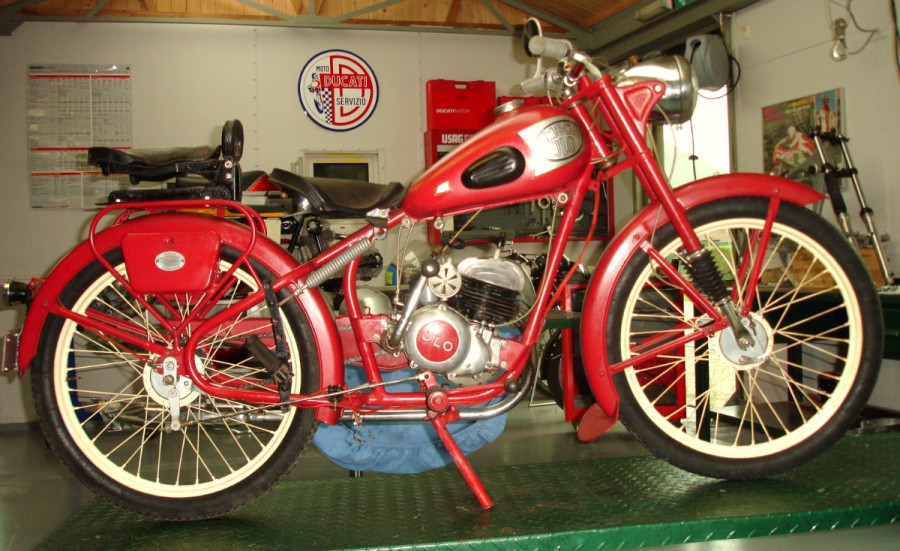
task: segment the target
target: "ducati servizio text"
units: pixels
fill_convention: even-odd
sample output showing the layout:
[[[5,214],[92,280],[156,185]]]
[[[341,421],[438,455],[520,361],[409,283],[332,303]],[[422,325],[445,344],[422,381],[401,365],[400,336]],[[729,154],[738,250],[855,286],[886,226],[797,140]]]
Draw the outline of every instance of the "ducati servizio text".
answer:
[[[625,170],[632,170],[650,202],[608,243],[586,286],[579,329],[584,376],[595,401],[588,413],[599,426],[620,421],[655,454],[685,470],[712,477],[740,480],[770,476],[798,466],[825,450],[856,420],[876,380],[883,342],[878,295],[860,258],[834,227],[807,207],[823,198],[818,192],[784,178],[742,173],[709,177],[672,190],[646,141],[649,122],[689,120],[697,93],[688,62],[676,55],[603,69],[565,40],[543,37],[532,19],[524,32],[528,55],[553,59],[553,65],[522,84],[526,91],[553,98],[546,104],[500,108],[497,119],[405,186],[304,177],[278,169],[258,177],[289,191],[305,213],[366,216],[367,226],[308,254],[291,254],[267,236],[259,213],[240,203],[242,131],[238,121],[225,124],[221,149],[164,151],[155,155],[93,148],[89,160],[107,173],[129,174],[134,182],[204,175],[210,184],[158,190],[116,192],[92,222],[88,239],[67,254],[45,278],[6,283],[5,300],[29,304],[14,360],[20,375],[30,371],[38,420],[52,449],[83,483],[117,506],[154,518],[187,520],[220,516],[266,493],[295,466],[319,424],[421,421],[432,425],[483,509],[494,502],[451,435],[448,424],[502,415],[529,393],[548,315],[577,266],[563,257],[584,202],[598,215],[600,189]],[[547,202],[562,212],[551,224],[542,276],[533,284],[522,263],[495,254],[458,261],[447,246],[423,262],[420,274],[383,309],[370,305],[357,281],[361,264],[390,229],[405,235],[428,223],[441,230],[446,219],[531,201]],[[418,390],[392,393],[382,374],[402,364]],[[340,277],[344,304],[336,314],[321,286]],[[344,367],[351,359],[365,370],[365,383],[348,385]]]

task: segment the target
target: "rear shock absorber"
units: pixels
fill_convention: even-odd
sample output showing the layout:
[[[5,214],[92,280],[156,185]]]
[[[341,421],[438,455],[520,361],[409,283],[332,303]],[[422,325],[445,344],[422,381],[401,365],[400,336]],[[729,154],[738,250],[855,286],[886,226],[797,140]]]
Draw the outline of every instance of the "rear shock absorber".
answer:
[[[753,337],[741,321],[741,316],[729,296],[729,292],[709,250],[702,248],[693,253],[686,255],[687,269],[693,282],[713,303],[726,318],[733,331],[739,346],[745,350],[755,345]]]

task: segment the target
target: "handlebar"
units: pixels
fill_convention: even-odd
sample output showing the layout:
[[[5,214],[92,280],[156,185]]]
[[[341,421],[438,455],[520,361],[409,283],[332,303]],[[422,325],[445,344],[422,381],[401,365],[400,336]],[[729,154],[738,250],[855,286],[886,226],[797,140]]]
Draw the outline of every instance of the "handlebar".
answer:
[[[528,50],[531,55],[551,58],[559,61],[560,63],[540,73],[540,65],[534,77],[527,79],[520,84],[525,93],[532,95],[540,95],[544,93],[560,93],[565,86],[565,76],[585,70],[592,78],[597,79],[603,75],[602,70],[595,66],[587,54],[575,50],[572,44],[568,40],[552,38],[541,36],[533,36],[528,43]],[[575,67],[579,68],[573,71]]]
[[[557,68],[550,68],[539,75],[525,80],[520,85],[527,95],[541,95],[546,92],[555,93],[561,92],[563,88],[561,78],[555,78],[559,76],[559,72]]]
[[[599,68],[587,53],[576,50],[569,40],[542,36],[539,21],[531,17],[526,22],[523,34],[526,55],[537,58],[537,67],[534,76],[520,83],[523,90],[528,95],[564,95],[567,90],[577,88],[580,81],[609,79],[613,86],[624,87],[654,81],[653,90],[662,94],[654,100],[653,108],[647,119],[651,123],[670,124],[684,122],[691,118],[697,98],[697,83],[688,61],[682,56],[663,56],[641,61],[629,59],[626,63],[604,69]],[[542,57],[553,59],[558,62],[546,70],[542,69]]]
[[[551,38],[543,36],[535,36],[530,39],[528,45],[529,51],[534,55],[548,57],[560,60],[574,52],[574,48],[568,40]]]

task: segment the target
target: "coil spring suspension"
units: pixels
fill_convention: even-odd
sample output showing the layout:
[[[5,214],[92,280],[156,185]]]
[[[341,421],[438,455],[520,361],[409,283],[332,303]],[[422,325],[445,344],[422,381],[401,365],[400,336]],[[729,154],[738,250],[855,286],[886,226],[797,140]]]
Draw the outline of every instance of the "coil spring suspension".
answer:
[[[688,262],[687,269],[693,282],[705,294],[727,319],[734,333],[736,341],[741,348],[745,350],[750,349],[754,344],[754,338],[742,323],[741,316],[729,296],[729,292],[715,263],[709,250],[703,248],[686,256]]]
[[[709,250],[703,248],[687,256],[688,263],[687,268],[692,280],[695,284],[713,303],[718,305],[729,299],[729,293],[723,281],[721,273],[715,263]]]
[[[307,277],[306,283],[306,287],[317,287],[330,278],[336,275],[348,264],[357,257],[368,252],[372,247],[372,243],[367,240],[362,240],[353,245],[347,250],[331,261],[322,266]]]

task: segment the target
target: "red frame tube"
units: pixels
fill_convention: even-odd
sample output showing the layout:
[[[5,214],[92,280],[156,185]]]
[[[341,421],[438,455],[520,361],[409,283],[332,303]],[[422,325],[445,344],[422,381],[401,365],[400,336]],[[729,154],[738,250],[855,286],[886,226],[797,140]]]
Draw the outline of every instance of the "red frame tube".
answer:
[[[724,176],[706,180],[672,191],[644,139],[642,124],[662,93],[654,83],[641,83],[623,89],[615,87],[608,76],[593,82],[582,78],[580,91],[562,105],[582,123],[595,158],[605,159],[599,168],[590,164],[562,191],[568,198],[556,237],[549,249],[545,278],[538,287],[535,305],[518,340],[510,342],[504,357],[506,372],[492,383],[447,390],[450,407],[480,404],[505,392],[504,382],[520,375],[526,364],[530,347],[540,338],[547,313],[557,298],[552,291],[555,276],[586,192],[626,168],[632,168],[653,202],[610,244],[587,291],[582,327],[584,334],[607,334],[608,297],[619,276],[622,264],[648,239],[654,229],[670,220],[690,251],[701,246],[685,214],[690,207],[720,198],[754,194],[803,204],[822,197],[786,180],[762,176]],[[369,392],[356,392],[335,400],[318,396],[333,388],[344,388],[342,349],[330,311],[318,291],[302,288],[308,275],[339,257],[360,240],[373,240],[380,232],[370,224],[301,266],[269,240],[256,238],[257,231],[264,231],[262,222],[251,209],[229,201],[153,202],[106,208],[93,220],[89,242],[63,262],[37,294],[37,314],[27,319],[20,350],[20,363],[24,372],[35,354],[40,327],[49,313],[67,316],[96,331],[105,332],[159,354],[180,355],[180,363],[199,389],[215,396],[259,403],[278,403],[278,394],[236,388],[204,378],[194,363],[194,351],[203,332],[228,319],[232,313],[264,302],[262,291],[244,298],[195,327],[184,348],[165,349],[137,338],[132,331],[81,318],[58,305],[56,298],[68,280],[90,260],[99,259],[127,288],[127,284],[101,256],[116,245],[124,233],[142,228],[159,229],[169,222],[197,221],[187,215],[165,215],[162,210],[204,208],[237,210],[251,222],[241,232],[229,226],[227,242],[243,252],[233,268],[250,258],[250,251],[269,260],[280,277],[272,283],[273,291],[292,290],[307,316],[314,333],[321,370],[321,388],[312,396],[291,395],[291,400],[302,399],[301,407],[317,407],[319,421],[336,422],[345,406],[359,411],[422,408],[425,403],[423,392],[387,393],[380,386]],[[377,384],[381,379],[356,295],[357,258],[346,267],[344,285],[349,315],[369,381]],[[607,415],[615,415],[617,400],[610,376],[626,365],[607,366],[605,346],[584,347],[585,364],[600,366],[587,372],[594,392]],[[591,101],[610,127],[609,134],[600,131],[583,101]],[[96,232],[100,219],[116,209],[124,209],[109,231]],[[222,219],[203,219],[202,228],[220,232],[226,228]],[[386,228],[397,227],[407,215],[402,208],[391,213]],[[153,216],[130,219],[136,211],[152,212]],[[671,341],[654,348],[651,353],[671,348]],[[501,202],[474,206],[470,210],[498,206]],[[758,263],[751,267],[751,275],[760,269]],[[623,151],[614,151],[612,143],[618,143]],[[702,305],[705,301],[699,294],[694,298]],[[747,184],[735,185],[738,180],[748,180]],[[714,308],[708,313],[720,319]],[[778,204],[773,202],[771,213],[775,212]],[[184,323],[172,331],[185,329]]]

